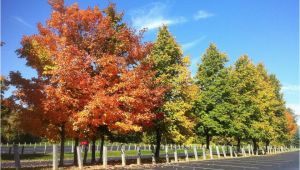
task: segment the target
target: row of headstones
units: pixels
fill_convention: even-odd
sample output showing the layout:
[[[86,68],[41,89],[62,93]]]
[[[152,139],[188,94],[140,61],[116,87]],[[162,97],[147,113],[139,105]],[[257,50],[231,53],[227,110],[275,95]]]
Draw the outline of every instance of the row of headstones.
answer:
[[[272,146],[268,146],[266,152],[265,151],[263,148],[261,151],[263,155],[268,154],[274,154],[284,152],[290,151],[294,150],[294,147],[290,146],[292,147],[288,148],[284,146],[278,146],[280,147]],[[251,156],[255,155],[259,155],[258,151],[257,149],[255,154],[254,151],[254,150],[252,145],[248,145],[248,155]],[[243,156],[247,156],[246,149],[243,147],[242,146],[241,152]]]
[[[134,150],[138,150],[138,146],[141,150],[146,150],[150,151],[154,149],[156,149],[156,145],[136,145],[138,144],[130,145],[132,144],[127,145],[127,149],[126,149],[126,145],[122,145],[122,144],[120,145],[116,145],[115,148],[118,152],[119,151],[123,148],[123,150]],[[174,145],[170,144],[172,145],[161,145],[161,147],[160,149],[164,150],[166,146],[170,147],[172,149],[183,149],[185,148],[192,149],[193,145],[187,145],[189,146],[181,145]],[[88,152],[91,152],[91,146],[89,143],[88,148]],[[110,151],[112,151],[114,146],[115,145],[110,145]],[[96,151],[99,151],[99,145],[96,145]],[[194,145],[196,148],[201,147],[198,145]],[[74,146],[72,143],[72,152],[73,150]],[[83,149],[83,146],[81,146],[82,148],[80,149]]]
[[[21,143],[20,142],[18,143],[19,147],[22,146],[38,146],[49,145],[53,145],[49,143],[48,142],[44,142],[44,145],[42,142],[38,143],[25,143],[27,142]],[[112,149],[112,147],[127,146],[128,150],[135,148],[136,148],[137,144],[127,144],[127,145],[116,143],[117,144],[113,143],[109,144],[111,145],[107,145],[110,146]],[[192,145],[187,146],[183,145],[171,145],[173,144],[169,145],[169,146],[174,147],[176,147],[180,149],[180,148],[187,147],[191,147]],[[15,145],[14,141],[13,143],[9,143],[3,144],[1,142],[1,146],[5,146],[7,147]],[[148,147],[150,150],[150,147],[151,145],[142,144],[138,144],[141,145],[145,148],[144,149],[145,151]],[[74,142],[70,142],[68,141],[66,146],[74,146]],[[162,149],[164,149],[164,146],[166,145],[161,145]],[[99,146],[99,144],[95,145],[98,146]],[[201,145],[196,145],[199,146]]]
[[[192,147],[196,148],[196,149],[205,147],[205,144],[204,146],[196,145],[190,145],[186,146],[182,145],[175,145],[172,144],[168,145],[162,145],[161,149],[166,149],[166,147],[170,147],[171,150],[176,149],[192,149]],[[155,150],[156,149],[156,145],[145,145],[145,144],[141,146],[137,145],[136,144],[131,147],[130,143],[127,147],[127,150],[132,150],[130,149],[138,150],[138,148],[145,150],[149,150],[150,151],[154,149]],[[268,146],[266,152],[266,154],[281,152],[282,152],[289,149],[288,148],[283,146],[277,147],[272,146]],[[117,145],[116,148],[117,151],[122,150],[126,150],[126,145]],[[248,145],[248,151],[249,155],[254,155],[252,145]],[[33,154],[37,153],[36,152],[36,142],[33,146]],[[47,143],[45,143],[44,148],[44,154],[46,154],[47,148]],[[72,154],[74,151],[74,145],[72,142],[71,149]],[[89,143],[88,148],[88,152],[91,152],[91,146]],[[21,150],[21,154],[25,153],[24,152],[24,145],[23,145]],[[218,155],[218,146],[215,145],[214,147]],[[99,149],[99,145],[96,145],[96,150],[98,153]],[[242,155],[245,155],[246,153],[244,148],[244,152],[242,148]],[[113,149],[113,145],[110,145],[110,151],[114,150]],[[10,146],[9,148],[9,154],[11,154],[11,152],[12,148]],[[83,153],[83,146],[81,146],[81,150]],[[265,154],[265,152],[266,151],[262,150],[262,153]],[[291,146],[291,148],[294,148],[294,146]],[[258,152],[255,154],[258,155]],[[232,150],[231,146],[230,149]],[[20,147],[20,142],[19,145]],[[223,149],[224,145],[222,148]],[[232,152],[231,150],[230,153]]]
[[[267,153],[270,154],[275,154],[281,152],[289,151],[294,150],[297,148],[293,146],[289,147],[291,148],[283,147],[284,146],[276,147],[270,146],[268,147],[267,148]],[[14,152],[15,166],[18,170],[19,169],[21,168],[20,159],[18,149],[18,145],[13,145]],[[53,169],[58,169],[58,147],[54,143],[53,148]],[[84,168],[83,167],[82,148],[79,146],[77,146],[76,151],[77,151],[78,163],[80,169]],[[107,150],[107,146],[103,146],[103,167],[105,168],[107,167],[108,157]],[[125,147],[121,147],[121,154],[122,166],[126,166],[126,162]],[[165,151],[166,163],[170,163],[169,154],[169,146],[167,145],[164,146]],[[141,148],[139,145],[137,148],[138,153],[137,156],[137,165],[141,165]],[[233,150],[232,146],[229,146],[230,156],[231,158],[236,157],[238,157],[237,153]],[[194,155],[196,162],[198,159],[198,153],[197,149],[200,149],[195,144],[193,148]],[[189,158],[188,147],[184,147],[185,161],[189,161]],[[178,161],[177,147],[174,147],[174,162],[177,163]],[[253,151],[253,147],[250,145],[248,145],[248,154],[249,156],[254,155]],[[213,154],[213,150],[211,146],[210,145],[209,150],[210,159],[214,159]],[[219,146],[215,146],[216,152],[217,152],[217,156],[220,160],[221,156],[220,153]],[[206,160],[206,151],[205,147],[202,147],[202,148],[203,160]],[[221,146],[221,148],[224,158],[228,157],[227,156],[225,150],[225,146]],[[154,151],[152,147],[152,164],[156,164],[155,163]],[[244,147],[242,147],[242,154],[243,156],[247,156],[246,152]],[[258,153],[255,154],[258,155]]]
[[[134,144],[134,145],[129,144],[128,146],[127,144],[127,149],[126,149],[126,145],[116,145],[115,147],[117,151],[121,150],[122,147],[124,147],[124,150],[132,150],[132,149],[137,150],[138,146],[139,145]],[[192,145],[187,146],[181,145],[176,145],[170,144],[172,145],[168,145],[172,149],[182,149],[187,148],[191,149],[192,147]],[[144,149],[142,150],[147,150],[151,151],[153,149],[150,147],[154,147],[154,149],[156,149],[156,145],[144,145],[146,144],[142,145],[139,147]],[[36,147],[38,146],[36,143],[32,145],[33,147],[33,154],[37,153],[36,152]],[[44,143],[44,154],[46,154],[47,148],[47,143]],[[24,152],[24,147],[26,146],[26,142],[23,146],[22,144],[21,154],[25,153]],[[71,151],[73,154],[74,150],[74,143],[72,143],[71,146]],[[91,152],[91,144],[89,144],[88,147],[88,152]],[[12,147],[10,147],[7,143],[7,147],[9,147],[9,154],[11,154],[11,151]],[[114,146],[115,145],[110,145],[110,151],[112,151]],[[96,150],[98,153],[99,149],[99,145],[96,145]],[[162,149],[164,150],[166,146],[166,145],[162,145],[161,148]],[[201,146],[199,145],[193,145],[197,148]],[[83,147],[85,146],[81,146],[82,151],[83,149]],[[19,147],[21,147],[21,145],[19,142]],[[39,146],[42,146],[41,142]],[[31,146],[31,143],[28,145]]]
[[[13,151],[14,154],[15,150],[12,148],[14,147],[9,147],[8,154],[11,155]],[[21,146],[21,154],[23,155],[25,150],[25,146],[24,145],[22,146],[18,145],[20,148]],[[35,145],[37,144],[33,145],[33,154],[37,153],[36,152],[37,145]],[[44,145],[44,149],[43,153],[46,154],[47,148],[47,144]],[[19,148],[17,151],[19,152]]]
[[[113,143],[107,146],[110,146],[110,148],[117,147],[117,150],[119,150],[119,147],[122,146],[127,146],[127,150],[131,150],[131,149],[135,148],[136,151],[137,145],[137,144],[127,144],[127,145],[116,143],[117,144]],[[40,143],[25,143],[27,142],[21,143],[20,142],[18,143],[19,147],[22,146],[36,146],[51,145],[53,145],[47,142],[43,142],[45,143],[43,145],[40,141]],[[179,145],[167,144],[172,148],[183,149],[185,147],[192,148],[192,146],[201,147],[203,146],[201,145],[196,144],[188,145]],[[143,144],[138,144],[138,145],[143,146],[144,150],[150,150],[151,145]],[[16,144],[14,142],[10,144],[9,143],[3,144],[1,144],[1,146],[5,146],[5,144],[8,148],[11,144],[12,145]],[[68,141],[66,146],[74,146],[74,142],[70,142]],[[161,145],[161,149],[164,149],[165,145]],[[98,144],[95,146],[99,146],[99,144]]]

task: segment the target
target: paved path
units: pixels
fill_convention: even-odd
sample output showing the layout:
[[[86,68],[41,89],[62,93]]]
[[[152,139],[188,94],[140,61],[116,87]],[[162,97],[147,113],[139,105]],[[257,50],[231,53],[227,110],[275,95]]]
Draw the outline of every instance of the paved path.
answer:
[[[182,163],[172,164],[165,166],[156,167],[150,169],[165,170],[193,170],[199,169],[212,170],[299,170],[299,151],[294,151],[296,152],[291,152],[274,155],[258,156],[242,158],[227,159],[219,160],[194,161],[186,163]]]

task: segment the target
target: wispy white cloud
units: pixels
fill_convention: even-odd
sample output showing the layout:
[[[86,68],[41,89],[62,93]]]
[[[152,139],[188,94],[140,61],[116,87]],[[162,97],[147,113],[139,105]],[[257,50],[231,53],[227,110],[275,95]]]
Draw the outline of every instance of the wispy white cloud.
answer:
[[[172,25],[182,23],[188,21],[183,17],[182,16],[170,18],[166,17],[166,12],[168,11],[168,7],[166,4],[162,3],[152,3],[139,9],[130,12],[131,18],[132,23],[135,28],[140,30],[141,29],[146,28],[150,30],[153,29],[157,28],[163,25],[164,24],[168,25]]]
[[[291,109],[295,112],[295,114],[300,116],[300,104],[286,104],[287,107]]]
[[[185,51],[195,46],[206,38],[206,36],[203,36],[199,38],[189,42],[185,43],[182,44],[182,49]]]
[[[282,91],[283,91],[286,92],[284,91],[295,92],[300,92],[300,85],[283,85],[282,87]]]
[[[194,19],[196,20],[205,19],[211,17],[215,16],[214,15],[213,13],[208,12],[204,10],[200,10],[194,15]]]
[[[287,107],[291,109],[293,109],[291,110],[295,113],[297,121],[297,124],[300,125],[300,104],[286,104]]]
[[[25,26],[30,27],[28,28],[33,28],[33,26],[20,17],[16,16],[13,16],[13,19],[22,24]]]

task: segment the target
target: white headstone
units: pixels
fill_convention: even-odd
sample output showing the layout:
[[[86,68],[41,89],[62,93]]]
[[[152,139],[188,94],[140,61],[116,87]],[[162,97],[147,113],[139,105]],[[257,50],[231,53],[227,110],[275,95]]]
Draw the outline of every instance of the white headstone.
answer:
[[[33,152],[35,155],[36,152],[36,142],[33,148]]]
[[[237,159],[238,155],[237,154],[234,150],[234,154]]]
[[[212,148],[213,147],[209,146],[210,158],[211,159],[215,159],[213,157]]]
[[[185,156],[185,161],[189,162],[187,161],[189,161],[189,157],[187,148],[186,146],[184,150]]]
[[[246,153],[244,147],[242,147],[242,154],[245,158],[246,157]]]
[[[140,146],[138,146],[137,149],[138,153],[137,158],[137,165],[141,165],[141,153]]]
[[[166,159],[166,163],[169,163],[169,159],[168,150],[168,145],[165,146]]]
[[[76,149],[77,153],[77,160],[79,169],[83,169],[83,159],[81,154],[82,150],[81,152],[81,147],[79,146],[78,145]]]
[[[224,145],[221,147],[224,158],[227,158],[226,151],[225,153]]]
[[[132,149],[131,148],[131,145],[129,143],[128,150]]]
[[[151,150],[152,154],[152,163],[153,165],[157,163],[156,162],[154,154],[154,145],[152,150],[151,148],[152,152]]]
[[[45,154],[46,154],[47,146],[45,142],[44,153]]]
[[[53,170],[58,170],[58,149],[55,143],[53,146]]]
[[[103,168],[106,168],[107,166],[107,146],[103,146]]]
[[[251,149],[249,144],[248,146],[248,153],[250,157],[251,155]]]
[[[202,147],[203,159],[204,160],[206,160],[206,155],[205,151],[206,151],[205,147]]]
[[[176,164],[178,161],[177,148],[175,146],[174,151],[174,157]]]
[[[121,156],[122,162],[122,166],[125,166],[126,165],[125,152],[125,147],[124,145],[121,149]]]
[[[218,158],[220,159],[220,157],[219,146],[216,146],[216,150]]]
[[[193,150],[194,148],[194,153],[195,159],[197,162],[198,158],[197,148],[195,144],[194,146]]]

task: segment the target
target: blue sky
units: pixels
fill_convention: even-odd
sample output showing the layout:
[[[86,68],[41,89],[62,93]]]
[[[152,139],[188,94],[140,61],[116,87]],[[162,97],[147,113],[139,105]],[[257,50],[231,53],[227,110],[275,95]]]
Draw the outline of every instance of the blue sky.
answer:
[[[232,64],[240,56],[247,53],[255,63],[263,62],[270,73],[275,73],[283,85],[282,90],[288,106],[292,108],[296,113],[300,115],[299,94],[300,89],[299,82],[299,7],[298,0],[290,0],[286,1],[278,0],[228,0],[224,1],[216,0],[188,0],[184,1],[180,0],[159,1],[147,0],[132,0],[128,1],[120,0],[115,0],[118,10],[125,13],[124,20],[131,26],[137,29],[147,27],[148,29],[144,36],[144,41],[154,41],[157,33],[157,28],[164,23],[169,25],[169,29],[181,45],[185,55],[191,56],[191,70],[194,75],[201,56],[210,43],[214,41],[220,50],[228,54],[230,60],[228,64]],[[36,25],[38,22],[45,23],[51,12],[50,6],[47,4],[47,0],[1,0],[1,40],[7,43],[1,49],[1,74],[7,76],[9,72],[18,70],[27,78],[35,76],[35,72],[25,65],[25,61],[17,57],[15,50],[20,47],[20,41],[23,35],[28,35],[36,33]],[[98,5],[102,8],[106,7],[109,1],[107,0],[64,0],[67,5],[77,2],[81,8]]]

